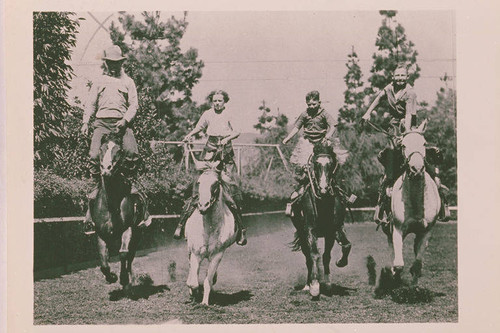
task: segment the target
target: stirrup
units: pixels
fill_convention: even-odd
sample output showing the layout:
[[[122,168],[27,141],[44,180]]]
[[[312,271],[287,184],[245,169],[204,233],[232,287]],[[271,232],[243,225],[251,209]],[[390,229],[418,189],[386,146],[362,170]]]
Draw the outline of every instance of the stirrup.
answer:
[[[246,233],[246,229],[242,228],[239,232],[239,238],[236,243],[241,246],[243,246],[247,244]]]
[[[138,227],[149,227],[151,225],[152,221],[152,219],[150,215],[148,215],[148,216],[145,220],[141,221],[138,225]]]
[[[95,223],[92,221],[84,221],[84,225],[83,227],[85,236],[86,235],[90,235],[95,234]]]

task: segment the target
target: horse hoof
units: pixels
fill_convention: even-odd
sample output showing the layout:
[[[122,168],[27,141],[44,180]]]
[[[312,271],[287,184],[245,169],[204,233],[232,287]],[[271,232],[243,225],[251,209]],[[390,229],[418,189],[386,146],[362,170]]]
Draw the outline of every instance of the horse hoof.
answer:
[[[302,291],[309,291],[310,290],[310,286],[307,284],[303,287]]]
[[[410,273],[413,275],[411,276],[417,277],[417,278],[421,276],[422,266],[422,261],[418,260],[416,260],[413,264],[411,268],[410,269]]]
[[[109,273],[106,277],[106,281],[109,283],[115,283],[118,279],[117,275],[114,273]]]
[[[124,275],[121,275],[120,278],[120,284],[125,287],[125,286],[129,285],[130,282],[128,274]]]
[[[320,285],[318,281],[313,281],[313,282],[310,287],[310,295],[314,297],[319,296],[320,292]]]
[[[340,268],[347,266],[348,262],[348,259],[343,257],[336,262],[336,266]]]

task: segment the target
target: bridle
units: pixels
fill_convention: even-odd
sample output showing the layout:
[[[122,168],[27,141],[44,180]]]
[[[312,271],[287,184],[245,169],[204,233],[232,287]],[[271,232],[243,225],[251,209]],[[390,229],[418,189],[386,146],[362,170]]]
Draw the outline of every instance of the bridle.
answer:
[[[113,157],[110,163],[111,163],[110,176],[114,176],[119,169],[122,164],[124,159],[124,155],[122,150],[122,146],[120,142],[119,141],[110,139],[111,140],[109,140],[102,144],[100,150],[101,150],[100,157],[100,162],[101,176],[103,172],[102,165],[102,158],[106,155],[106,150],[103,154],[103,149],[101,148],[105,145],[109,145],[110,142],[113,142],[118,148],[117,152],[115,153],[115,157],[117,153],[119,158],[115,161],[113,161]]]
[[[217,180],[212,186],[215,184],[216,184],[215,188],[216,187],[215,191],[210,190],[211,194],[211,197],[208,205],[207,210],[211,208],[217,200],[218,200],[221,189],[220,177],[220,173],[219,172],[212,169],[208,169],[204,170],[203,174],[212,173],[212,172],[217,174]]]
[[[332,161],[335,165],[333,170],[331,173],[332,177],[335,174],[338,168],[338,164],[330,155],[326,154],[320,154],[316,155],[312,154],[309,158],[308,162],[306,166],[306,171],[311,185],[311,189],[313,194],[315,198],[320,199],[324,196],[322,195],[318,195],[316,190],[319,186],[314,170],[311,173],[311,169],[314,169],[314,165],[313,158],[315,160],[320,157],[325,157]],[[334,195],[334,190],[332,185],[333,177],[329,179],[326,194],[324,195]]]
[[[403,165],[403,169],[405,169],[409,172],[409,176],[412,177],[416,177],[420,175],[424,172],[425,168],[425,167],[421,168],[418,172],[413,171],[409,165],[409,161],[411,160],[412,156],[416,154],[420,155],[425,164],[425,155],[420,151],[416,150],[407,155],[409,156],[405,156],[404,164]],[[422,135],[422,133],[417,131],[409,131],[411,132],[406,132],[403,136],[403,138],[409,134],[416,133]],[[403,144],[403,148],[407,148],[404,146]]]

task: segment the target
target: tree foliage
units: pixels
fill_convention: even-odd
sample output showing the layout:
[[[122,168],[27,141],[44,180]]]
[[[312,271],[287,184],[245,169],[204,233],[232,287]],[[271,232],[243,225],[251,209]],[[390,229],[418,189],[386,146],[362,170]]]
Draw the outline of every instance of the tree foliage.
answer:
[[[456,91],[448,87],[442,87],[437,93],[437,98],[435,104],[426,112],[426,116],[429,122],[425,134],[425,136],[429,144],[434,145],[439,148],[444,158],[440,166],[440,177],[443,184],[450,188],[450,194],[449,199],[452,204],[456,204],[457,186],[457,152],[456,129]]]
[[[359,60],[357,54],[352,46],[352,51],[348,56],[348,60],[346,65],[347,69],[347,73],[344,77],[344,81],[347,87],[344,93],[344,104],[339,111],[339,129],[348,128],[354,126],[359,118],[359,115],[363,112],[365,93],[363,87],[364,83],[362,79],[363,75],[359,64]]]
[[[404,64],[408,70],[409,77],[408,81],[412,86],[415,81],[420,75],[420,68],[417,62],[418,53],[415,48],[415,44],[407,38],[404,27],[395,20],[398,11],[379,11],[383,17],[382,24],[378,31],[376,42],[377,51],[373,55],[373,64],[371,70],[372,75],[368,79],[370,85],[366,90],[367,95],[372,95],[379,91],[392,81],[392,74],[399,64]],[[383,99],[377,109],[380,114],[387,113],[389,107]],[[379,122],[384,119],[386,118],[379,118]]]
[[[69,87],[69,83],[73,76],[73,70],[66,62],[71,59],[71,49],[76,43],[75,35],[79,26],[78,20],[73,17],[73,13],[65,12],[34,12],[33,17],[34,100],[34,146],[35,168],[45,167],[53,158],[57,157],[57,150],[53,148],[64,140],[66,136],[65,118],[71,115],[71,108],[67,100],[67,94]]]
[[[142,12],[142,20],[137,19],[132,15],[122,12],[119,17],[120,27],[112,23],[110,27],[111,37],[113,43],[120,46],[127,59],[124,64],[125,70],[137,85],[139,100],[139,109],[135,124],[138,140],[142,142],[162,138],[173,140],[181,139],[188,131],[193,119],[197,119],[201,112],[197,106],[191,99],[192,89],[202,76],[203,62],[198,59],[198,52],[193,47],[182,53],[180,42],[188,26],[186,12],[181,20],[173,16],[163,21],[159,12]]]

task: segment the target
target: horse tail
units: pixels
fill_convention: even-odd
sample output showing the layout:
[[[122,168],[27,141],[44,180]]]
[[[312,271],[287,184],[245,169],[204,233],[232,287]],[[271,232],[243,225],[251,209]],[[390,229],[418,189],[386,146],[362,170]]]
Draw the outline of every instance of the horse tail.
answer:
[[[297,230],[294,234],[294,240],[288,244],[294,252],[297,251],[301,250],[301,238],[298,231]]]

